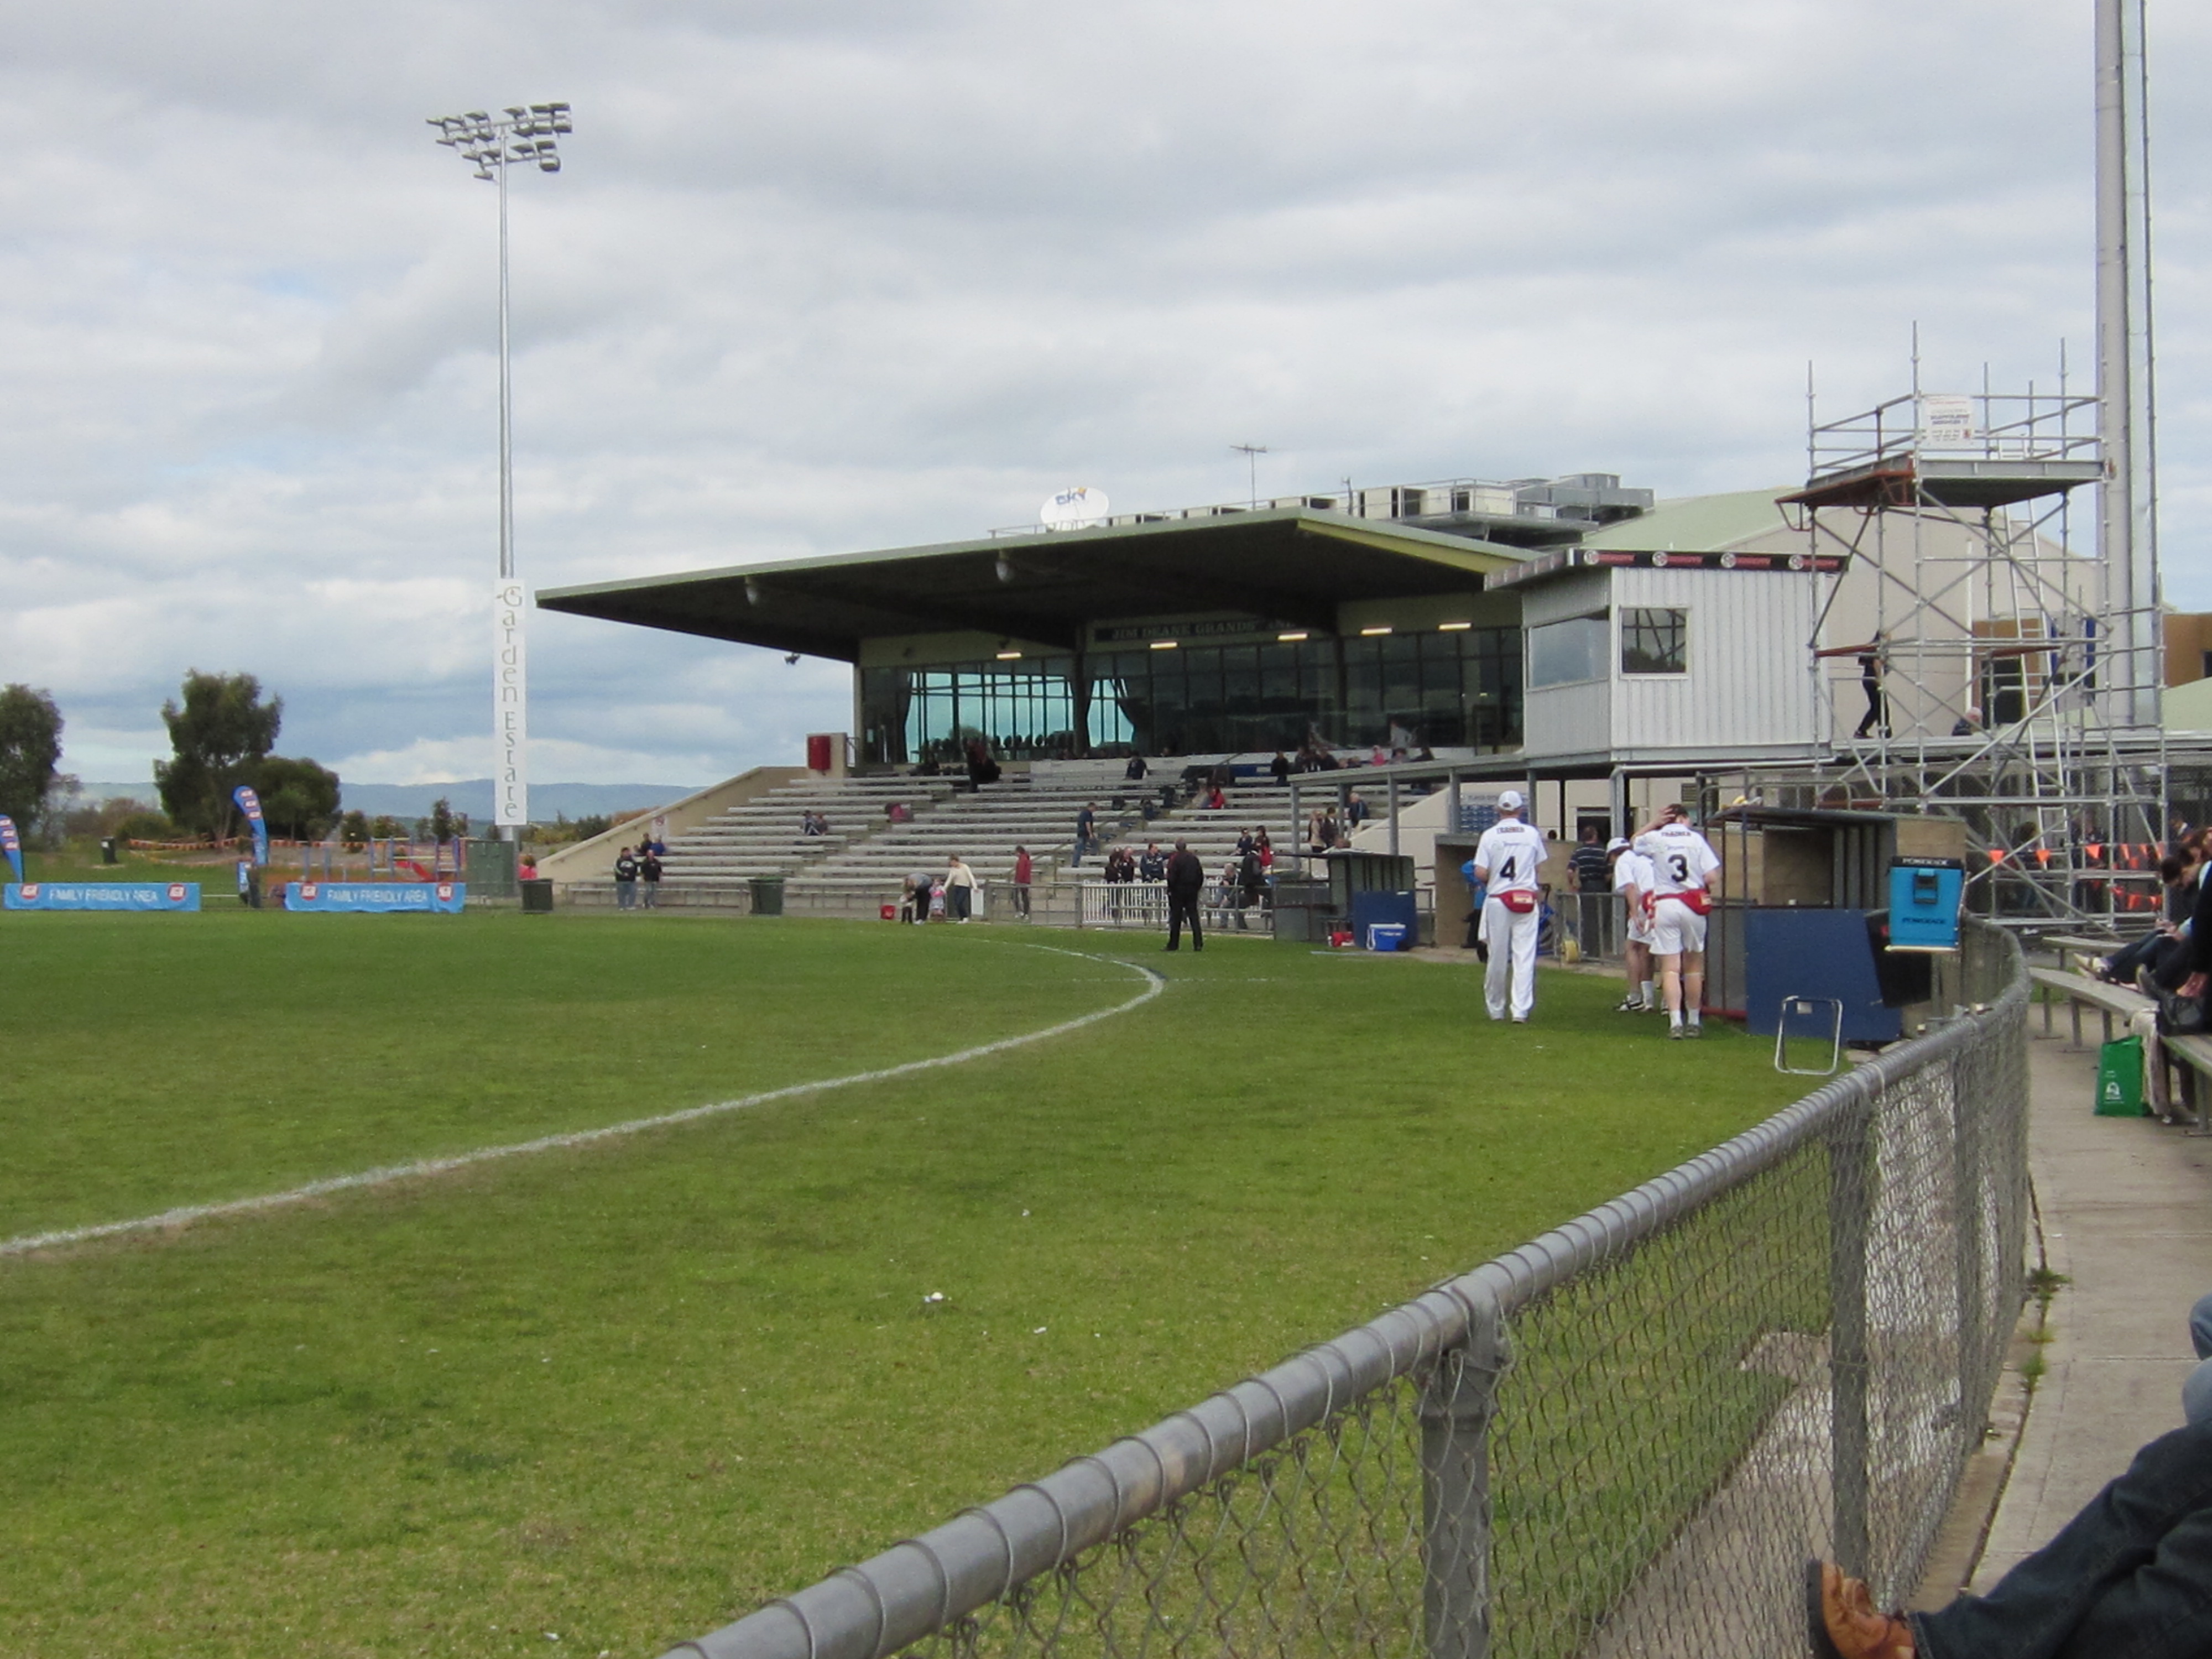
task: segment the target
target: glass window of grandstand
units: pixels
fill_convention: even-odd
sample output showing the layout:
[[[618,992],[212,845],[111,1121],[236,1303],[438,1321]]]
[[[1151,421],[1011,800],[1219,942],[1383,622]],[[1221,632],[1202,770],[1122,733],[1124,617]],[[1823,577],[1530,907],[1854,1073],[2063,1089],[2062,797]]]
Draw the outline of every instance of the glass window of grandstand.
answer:
[[[1035,659],[913,669],[866,669],[861,674],[862,754],[872,763],[908,763],[957,767],[964,761],[968,744],[980,738],[998,757],[1022,759],[1063,757],[1076,750],[1070,658],[1048,657]]]
[[[1079,697],[1072,656],[861,672],[862,755],[872,763],[961,765],[969,742],[981,737],[1000,759],[1062,758],[1081,754],[1292,753],[1315,736],[1338,748],[1498,748],[1517,744],[1521,730],[1520,632],[1511,629],[1467,629],[1347,639],[1332,639],[1100,650],[1085,659],[1087,683]]]
[[[1528,685],[1533,690],[1605,678],[1610,630],[1608,616],[1603,611],[1531,627],[1528,631]]]
[[[1687,612],[1680,609],[1624,607],[1620,612],[1620,672],[1626,675],[1677,675],[1687,672]]]

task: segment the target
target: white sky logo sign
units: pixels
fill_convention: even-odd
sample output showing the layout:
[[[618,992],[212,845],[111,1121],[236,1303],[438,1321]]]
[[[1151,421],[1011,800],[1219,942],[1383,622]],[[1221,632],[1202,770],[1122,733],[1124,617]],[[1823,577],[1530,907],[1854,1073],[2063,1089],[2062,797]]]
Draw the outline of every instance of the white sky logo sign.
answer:
[[[941,1055],[828,1079],[806,1082],[649,1117],[326,1178],[278,1193],[176,1208],[143,1217],[0,1240],[0,1256],[15,1255],[135,1232],[180,1228],[202,1220],[275,1209],[325,1195],[436,1175],[499,1159],[591,1145],[659,1127],[678,1125],[784,1100],[890,1079],[966,1063],[1068,1034],[1134,1010],[1158,996],[1167,981],[1145,966],[1043,945],[1024,946],[1126,969],[1143,978],[1144,988],[1125,1002],[1035,1030]]]

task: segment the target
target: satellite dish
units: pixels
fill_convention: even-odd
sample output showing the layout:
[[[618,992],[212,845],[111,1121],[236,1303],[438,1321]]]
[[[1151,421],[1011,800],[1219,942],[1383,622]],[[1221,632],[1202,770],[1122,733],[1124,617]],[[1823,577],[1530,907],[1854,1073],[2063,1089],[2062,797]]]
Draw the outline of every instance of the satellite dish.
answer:
[[[1108,497],[1102,490],[1085,485],[1062,490],[1047,500],[1039,510],[1039,521],[1048,530],[1057,531],[1088,527],[1104,523],[1110,511]]]

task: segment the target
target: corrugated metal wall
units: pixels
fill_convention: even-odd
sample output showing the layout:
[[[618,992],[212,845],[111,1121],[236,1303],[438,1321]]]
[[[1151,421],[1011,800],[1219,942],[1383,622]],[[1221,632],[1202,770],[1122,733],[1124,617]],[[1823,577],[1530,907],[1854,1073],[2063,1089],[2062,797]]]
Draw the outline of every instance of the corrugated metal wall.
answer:
[[[1618,669],[1619,611],[1631,606],[1684,609],[1688,621],[1687,674],[1676,676],[1615,676],[1613,702],[1613,742],[1620,748],[1699,747],[1810,743],[1815,736],[1808,641],[1818,605],[1814,580],[1808,574],[1747,571],[1624,568],[1613,571],[1616,646],[1613,662]]]

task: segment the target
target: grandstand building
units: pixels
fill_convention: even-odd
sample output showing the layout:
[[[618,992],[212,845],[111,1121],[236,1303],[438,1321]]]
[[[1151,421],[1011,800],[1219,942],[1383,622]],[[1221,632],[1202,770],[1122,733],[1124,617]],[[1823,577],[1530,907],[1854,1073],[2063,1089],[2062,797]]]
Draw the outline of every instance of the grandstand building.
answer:
[[[1520,596],[1492,590],[1493,580],[1534,556],[1651,510],[1653,495],[1602,473],[1505,485],[1467,480],[1116,518],[1079,532],[1010,531],[969,541],[553,590],[538,596],[546,608],[837,659],[854,665],[857,759],[869,766],[956,759],[964,740],[981,735],[1005,758],[1069,758],[1085,754],[1221,754],[1297,749],[1312,739],[1336,748],[1400,748],[1462,757],[1518,750],[1524,740]]]

